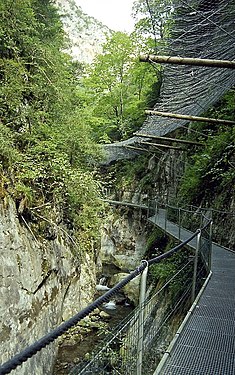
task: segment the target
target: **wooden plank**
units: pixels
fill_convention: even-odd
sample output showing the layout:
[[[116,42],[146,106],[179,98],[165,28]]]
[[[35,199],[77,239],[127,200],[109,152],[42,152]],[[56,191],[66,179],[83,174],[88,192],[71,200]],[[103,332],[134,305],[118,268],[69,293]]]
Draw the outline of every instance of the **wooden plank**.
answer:
[[[172,138],[159,136],[151,135],[140,133],[135,133],[133,134],[139,137],[150,138],[154,139],[167,141],[179,143],[195,145],[202,146],[203,144],[199,142],[192,141],[179,139]]]
[[[170,64],[182,65],[186,65],[201,66],[207,67],[222,68],[235,69],[235,61],[225,60],[204,59],[196,58],[192,58],[173,56],[167,56],[147,55],[141,55],[139,59],[142,62],[150,62]]]
[[[164,112],[153,110],[146,110],[145,113],[149,115],[154,115],[164,117],[168,117],[172,118],[189,120],[189,121],[208,122],[217,124],[230,125],[235,125],[235,121],[226,120],[220,119],[210,118],[202,117],[187,115],[172,113],[168,112]]]
[[[177,150],[184,151],[186,150],[179,147],[168,145],[159,144],[148,142],[140,142],[140,144],[148,145],[156,147],[166,148],[169,149],[173,149]]]

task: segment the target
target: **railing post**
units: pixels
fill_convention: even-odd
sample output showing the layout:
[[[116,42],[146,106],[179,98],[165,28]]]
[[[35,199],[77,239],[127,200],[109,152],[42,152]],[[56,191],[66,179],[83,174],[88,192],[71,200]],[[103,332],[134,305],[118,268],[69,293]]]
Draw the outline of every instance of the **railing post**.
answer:
[[[193,303],[195,299],[196,288],[197,270],[198,259],[200,247],[201,237],[201,230],[200,230],[197,236],[197,241],[195,253],[194,264],[193,281],[192,285],[192,289],[191,302]]]
[[[167,223],[167,213],[168,207],[166,204],[165,213],[165,231],[166,233]]]
[[[158,208],[158,204],[156,199],[155,202],[155,210],[154,214],[155,218],[154,221],[156,225],[157,218]]]
[[[212,218],[212,211],[211,214],[211,219],[209,233],[209,257],[208,262],[209,270],[211,270],[211,265],[212,249],[212,227],[213,223]]]
[[[181,237],[181,210],[179,207],[178,212],[179,229],[179,240]]]
[[[143,374],[142,373],[142,369],[143,351],[143,345],[144,325],[144,307],[146,291],[147,280],[148,268],[148,262],[146,261],[147,262],[147,266],[146,267],[142,273],[141,278],[140,288],[139,305],[139,309],[138,330],[138,337],[137,358],[137,370],[136,374],[139,375]]]

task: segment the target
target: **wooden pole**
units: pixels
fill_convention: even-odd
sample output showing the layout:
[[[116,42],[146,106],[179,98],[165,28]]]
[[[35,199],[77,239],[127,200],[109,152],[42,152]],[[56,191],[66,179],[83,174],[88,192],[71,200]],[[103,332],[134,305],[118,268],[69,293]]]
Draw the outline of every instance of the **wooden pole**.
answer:
[[[207,67],[224,68],[235,69],[235,61],[225,60],[204,59],[196,58],[192,58],[173,56],[167,56],[145,55],[141,55],[140,58],[139,58],[141,62],[147,62],[164,63],[168,64],[187,65],[202,66]]]
[[[135,133],[133,134],[139,137],[150,138],[154,139],[167,141],[179,143],[189,144],[193,145],[197,145],[202,146],[203,144],[199,142],[190,141],[186,140],[177,139],[173,138],[165,137],[158,136],[145,134],[139,133]]]
[[[231,125],[235,125],[235,121],[226,120],[220,119],[210,118],[202,117],[187,115],[173,113],[156,111],[154,110],[146,110],[145,113],[149,115],[155,115],[164,117],[168,117],[172,118],[189,120],[189,121],[208,122],[218,124]]]
[[[140,142],[140,144],[148,145],[156,147],[167,148],[183,151],[185,151],[185,150],[179,147],[177,147],[169,145],[158,144],[149,142]]]

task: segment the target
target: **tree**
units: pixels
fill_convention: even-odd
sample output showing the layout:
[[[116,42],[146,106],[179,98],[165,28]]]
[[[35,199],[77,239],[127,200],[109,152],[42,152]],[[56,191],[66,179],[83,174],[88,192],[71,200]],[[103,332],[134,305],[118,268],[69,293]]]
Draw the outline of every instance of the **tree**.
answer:
[[[138,128],[144,119],[144,109],[146,105],[146,95],[151,89],[152,84],[157,80],[156,75],[150,66],[138,63],[139,47],[137,41],[132,37],[124,33],[115,32],[108,40],[103,49],[103,54],[98,56],[90,70],[88,77],[83,82],[84,87],[88,90],[88,101],[94,117],[93,127],[96,133],[98,139],[103,141],[124,139],[129,136],[132,132]]]
[[[168,36],[169,32],[170,20],[170,16],[173,10],[173,0],[135,0],[133,7],[133,15],[136,20],[135,30],[136,34],[140,35],[146,40],[148,40],[148,46],[156,52],[164,43],[164,38]]]
[[[99,184],[94,179],[91,169],[97,157],[98,150],[92,139],[90,127],[84,120],[87,116],[83,109],[83,99],[77,89],[78,81],[75,72],[76,68],[67,55],[62,52],[64,45],[64,34],[61,22],[56,9],[52,1],[44,0],[0,0],[0,14],[1,18],[0,31],[1,40],[0,57],[0,70],[1,84],[0,101],[1,107],[0,140],[4,140],[0,152],[0,172],[2,179],[7,181],[6,186],[20,208],[21,213],[25,214],[34,205],[45,207],[57,207],[63,214],[64,220],[80,234],[86,232],[86,238],[91,237],[97,233],[98,213],[100,206],[98,199]],[[54,211],[50,209],[44,213],[50,216]],[[96,211],[96,222],[92,217]]]

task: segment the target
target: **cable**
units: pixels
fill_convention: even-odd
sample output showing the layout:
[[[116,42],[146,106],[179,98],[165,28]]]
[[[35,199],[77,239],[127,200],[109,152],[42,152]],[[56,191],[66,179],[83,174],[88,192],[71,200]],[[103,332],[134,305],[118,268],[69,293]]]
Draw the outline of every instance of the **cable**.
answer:
[[[137,276],[140,275],[147,265],[147,262],[142,262],[139,266],[124,279],[115,286],[84,309],[71,318],[49,333],[28,347],[5,363],[0,366],[0,375],[4,375],[9,373],[34,355],[42,349],[47,346],[54,341],[65,332],[70,328],[77,324],[81,320],[112,297],[121,289],[133,279]],[[160,262],[164,259],[168,258],[178,251],[194,238],[195,238],[200,231],[201,230],[197,230],[192,236],[172,249],[165,253],[148,261],[149,265],[155,264]]]
[[[186,5],[197,13],[198,13],[200,14],[201,17],[207,20],[224,32],[229,36],[231,36],[235,41],[235,37],[230,33],[218,24],[210,19],[210,17],[206,17],[203,13],[204,12],[201,12],[199,13],[199,11],[195,8],[187,3],[183,0],[181,0],[182,3]],[[213,15],[217,14],[217,13],[222,10],[220,9],[216,11]],[[226,3],[223,9],[228,5]]]

